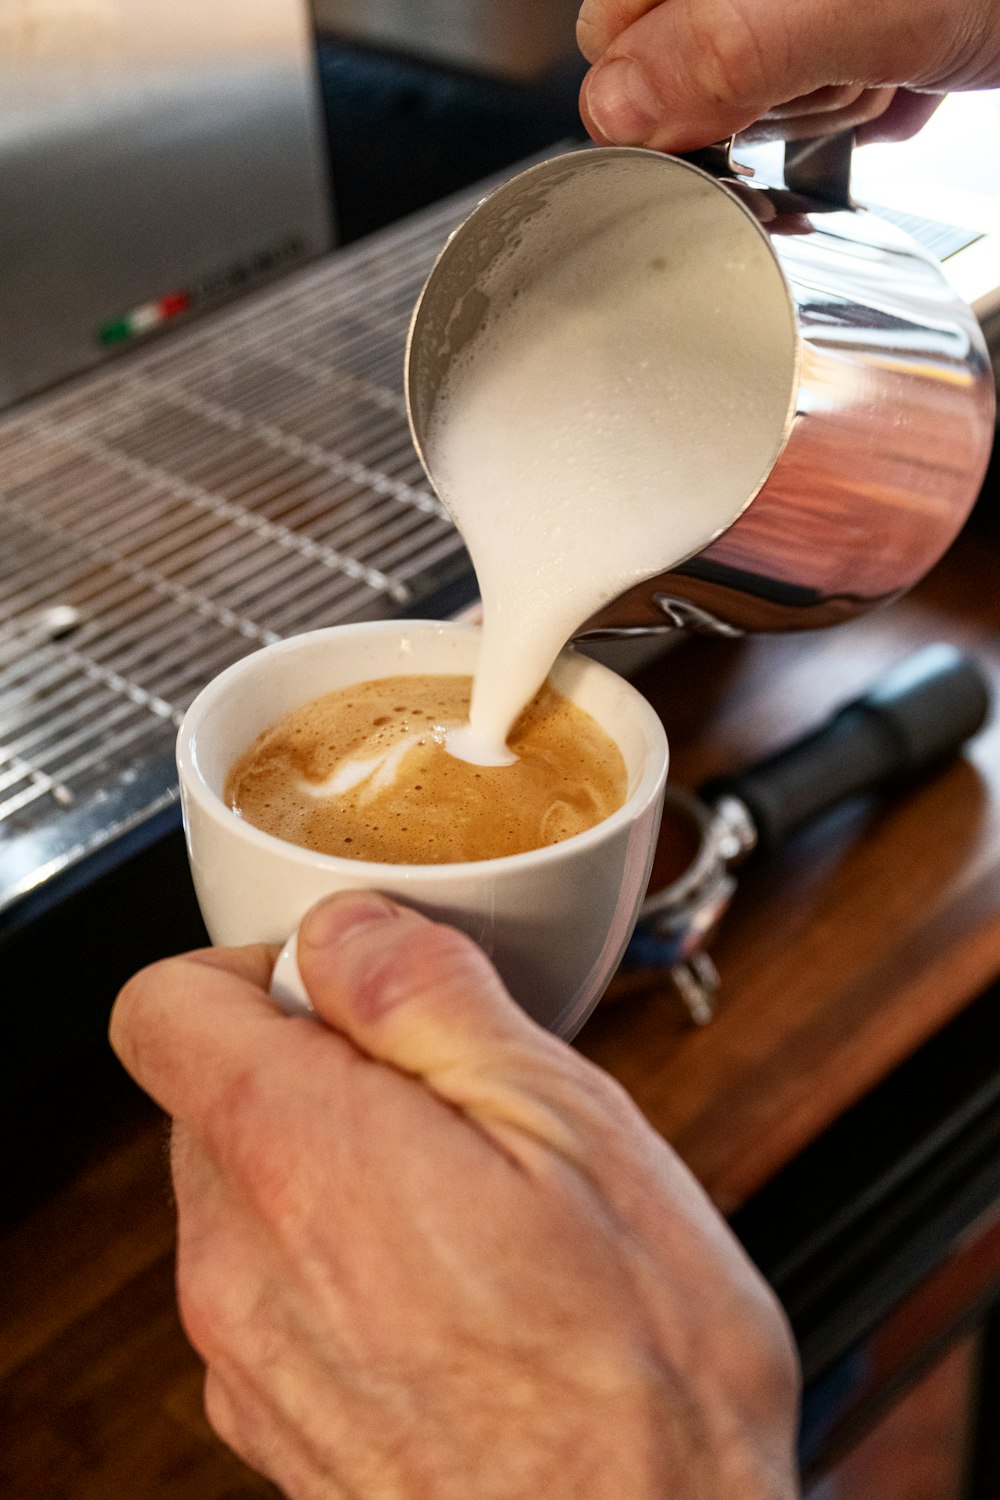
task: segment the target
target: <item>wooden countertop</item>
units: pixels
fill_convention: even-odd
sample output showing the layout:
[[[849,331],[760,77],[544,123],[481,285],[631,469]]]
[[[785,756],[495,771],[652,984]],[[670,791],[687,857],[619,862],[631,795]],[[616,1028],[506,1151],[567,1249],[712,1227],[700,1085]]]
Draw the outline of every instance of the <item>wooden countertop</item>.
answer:
[[[719,1017],[705,1030],[690,1029],[672,992],[621,981],[578,1039],[583,1050],[622,1080],[656,1127],[674,1143],[724,1209],[731,1211],[1000,973],[1000,723],[992,723],[977,739],[966,758],[892,804],[847,808],[806,832],[777,854],[748,868],[713,952],[724,979]],[[150,1106],[116,1147],[93,1159],[74,1181],[0,1238],[4,1308],[0,1321],[0,1373],[6,1384],[0,1423],[0,1492],[64,1500],[226,1500],[277,1493],[231,1458],[212,1438],[200,1410],[201,1369],[179,1330],[172,1295],[173,1213],[166,1181],[164,1126]],[[674,779],[687,786],[742,766],[817,723],[886,667],[920,644],[942,639],[974,650],[1000,692],[1000,541],[968,534],[916,594],[886,612],[821,635],[757,639],[738,644],[693,640],[647,670],[639,683],[661,711],[671,740]]]
[[[577,1040],[583,1051],[621,1080],[659,1131],[674,1144],[724,1211],[731,1212],[1000,973],[1000,707],[964,757],[931,780],[897,798],[835,812],[776,853],[747,867],[712,952],[724,980],[717,1018],[704,1030],[690,1028],[669,985],[657,984],[638,994],[635,980],[617,981],[611,992],[632,997],[603,1005]],[[831,710],[918,646],[940,639],[971,650],[989,673],[1000,706],[1000,544],[968,535],[914,594],[885,611],[823,634],[754,638],[739,643],[693,640],[637,680],[663,716],[672,749],[671,778],[688,788],[747,764],[821,722]]]

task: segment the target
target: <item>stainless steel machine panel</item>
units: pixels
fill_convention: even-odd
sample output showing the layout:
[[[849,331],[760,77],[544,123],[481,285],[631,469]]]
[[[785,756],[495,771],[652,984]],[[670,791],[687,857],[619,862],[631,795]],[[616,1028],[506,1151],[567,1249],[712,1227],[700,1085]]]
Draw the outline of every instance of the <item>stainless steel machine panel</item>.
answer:
[[[471,572],[459,536],[426,484],[410,438],[402,391],[403,343],[416,294],[444,239],[475,202],[471,193],[407,221],[159,342],[0,418],[0,918],[52,877],[134,829],[177,798],[173,745],[181,714],[202,685],[241,655],[282,636],[336,622],[438,612],[442,590],[454,589],[456,604],[471,596]]]
[[[6,0],[0,6],[0,407],[87,366],[173,315],[216,302],[328,247],[331,219],[311,23],[303,0]]]

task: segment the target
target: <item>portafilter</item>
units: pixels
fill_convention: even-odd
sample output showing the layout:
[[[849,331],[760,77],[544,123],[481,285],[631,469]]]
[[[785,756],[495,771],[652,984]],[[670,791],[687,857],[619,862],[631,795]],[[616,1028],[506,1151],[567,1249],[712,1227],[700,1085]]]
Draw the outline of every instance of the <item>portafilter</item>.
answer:
[[[950,645],[934,644],[906,658],[861,695],[843,706],[820,728],[743,771],[705,784],[696,795],[668,784],[660,839],[672,868],[668,884],[647,898],[622,965],[626,970],[653,968],[667,972],[695,1024],[706,1024],[713,1016],[720,977],[707,949],[736,891],[735,869],[757,851],[772,850],[805,825],[850,798],[866,793],[902,789],[946,762],[982,727],[990,708],[990,688],[979,664]]]

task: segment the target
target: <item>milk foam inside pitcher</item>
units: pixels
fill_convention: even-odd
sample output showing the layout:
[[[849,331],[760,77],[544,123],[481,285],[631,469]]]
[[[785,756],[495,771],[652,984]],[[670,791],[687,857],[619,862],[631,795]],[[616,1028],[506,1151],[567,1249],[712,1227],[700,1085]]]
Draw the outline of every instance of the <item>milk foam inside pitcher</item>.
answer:
[[[438,493],[459,527],[474,563],[484,608],[484,636],[464,754],[500,755],[508,730],[568,639],[597,610],[645,578],[657,575],[703,549],[741,514],[762,486],[785,440],[795,405],[798,343],[790,294],[766,235],[747,209],[704,173],[650,152],[628,152],[606,171],[599,169],[573,172],[548,187],[492,254],[485,254],[469,293],[477,317],[471,331],[468,305],[456,308],[441,336],[450,346],[427,426],[424,457]]]

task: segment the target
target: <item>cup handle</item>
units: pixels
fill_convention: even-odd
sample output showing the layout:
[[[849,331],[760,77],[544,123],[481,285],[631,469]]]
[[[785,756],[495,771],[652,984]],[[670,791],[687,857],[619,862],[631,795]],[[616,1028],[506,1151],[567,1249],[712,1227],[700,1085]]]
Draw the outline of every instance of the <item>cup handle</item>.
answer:
[[[269,992],[286,1014],[297,1016],[313,1016],[315,1012],[300,973],[297,960],[297,930],[285,944],[274,966]]]

